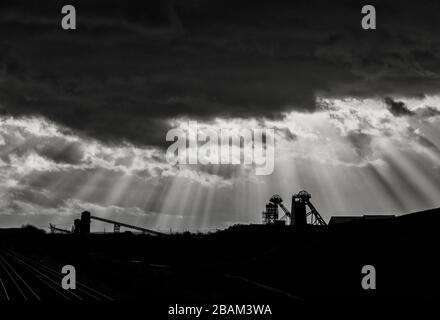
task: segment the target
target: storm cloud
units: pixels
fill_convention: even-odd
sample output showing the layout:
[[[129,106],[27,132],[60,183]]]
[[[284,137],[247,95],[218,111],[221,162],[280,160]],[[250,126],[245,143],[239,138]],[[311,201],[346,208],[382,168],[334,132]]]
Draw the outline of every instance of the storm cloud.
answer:
[[[393,115],[398,116],[410,116],[414,114],[412,111],[407,108],[403,102],[398,101],[394,101],[392,98],[386,97],[384,101],[388,107],[389,110]]]
[[[140,146],[164,146],[164,138],[172,119],[184,116],[200,120],[246,117],[279,119],[288,111],[317,112],[316,97],[415,96],[437,92],[439,87],[439,41],[436,32],[440,23],[437,18],[439,3],[432,1],[404,2],[382,1],[375,3],[378,14],[378,30],[364,31],[360,26],[362,2],[353,1],[262,1],[123,1],[72,1],[78,12],[78,31],[64,31],[59,27],[62,2],[54,0],[31,6],[28,1],[3,2],[0,17],[1,49],[0,58],[0,112],[14,116],[35,115],[42,116],[78,132],[111,144],[127,141]]]

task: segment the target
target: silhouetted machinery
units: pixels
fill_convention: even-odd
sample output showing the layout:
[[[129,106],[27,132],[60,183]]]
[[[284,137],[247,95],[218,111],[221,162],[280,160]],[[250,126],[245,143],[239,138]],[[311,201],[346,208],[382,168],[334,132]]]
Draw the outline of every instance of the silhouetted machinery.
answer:
[[[326,223],[319,213],[310,201],[311,194],[304,190],[292,195],[291,213],[283,204],[283,200],[279,195],[275,195],[270,198],[269,203],[266,204],[266,211],[263,212],[263,224],[285,224],[285,219],[289,218],[290,225],[301,226],[308,224],[308,217],[310,217],[309,224],[316,225],[326,225]],[[278,206],[284,211],[285,215],[280,219],[278,213]],[[306,211],[308,206],[309,212]]]
[[[90,234],[90,228],[91,220],[95,220],[108,223],[113,224],[115,233],[119,233],[121,226],[126,228],[143,232],[152,235],[164,235],[163,233],[156,231],[124,223],[112,220],[99,217],[93,216],[87,211],[81,212],[81,219],[74,219],[74,233],[79,234]]]
[[[278,207],[276,204],[270,202],[266,204],[266,209],[263,213],[263,223],[266,224],[276,224],[283,223],[283,225],[285,221],[281,220],[279,220]]]
[[[49,224],[50,229],[51,233],[70,233],[68,234],[72,233],[68,230],[58,228],[54,225],[53,224]]]

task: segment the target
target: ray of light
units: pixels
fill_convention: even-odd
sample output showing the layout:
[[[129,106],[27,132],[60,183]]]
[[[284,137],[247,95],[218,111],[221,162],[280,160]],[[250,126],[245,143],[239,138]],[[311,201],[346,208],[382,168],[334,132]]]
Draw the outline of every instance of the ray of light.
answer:
[[[408,188],[411,194],[413,194],[420,206],[429,204],[433,204],[438,200],[439,191],[436,186],[432,184],[429,180],[424,177],[417,166],[409,161],[405,154],[398,151],[391,146],[387,147],[387,162],[391,165],[393,170],[401,179]]]

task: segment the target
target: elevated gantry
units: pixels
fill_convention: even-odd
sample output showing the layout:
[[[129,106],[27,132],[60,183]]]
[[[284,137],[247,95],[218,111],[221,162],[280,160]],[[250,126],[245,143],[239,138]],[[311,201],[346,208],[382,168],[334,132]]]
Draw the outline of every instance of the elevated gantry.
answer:
[[[81,212],[81,219],[74,219],[74,233],[79,234],[90,234],[90,228],[91,220],[95,220],[108,223],[114,225],[114,233],[119,233],[121,227],[130,229],[140,231],[146,234],[157,236],[160,235],[164,235],[163,233],[149,229],[144,228],[117,221],[99,217],[91,215],[91,213],[87,211]]]

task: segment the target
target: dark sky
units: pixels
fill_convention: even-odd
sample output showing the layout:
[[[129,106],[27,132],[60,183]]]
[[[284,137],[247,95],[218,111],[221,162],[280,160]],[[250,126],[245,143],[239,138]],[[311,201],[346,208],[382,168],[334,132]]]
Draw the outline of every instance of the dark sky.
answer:
[[[60,26],[62,1],[35,1],[2,1],[0,16],[0,69],[4,76],[0,90],[1,112],[15,116],[34,114],[41,115],[82,133],[110,142],[125,140],[141,145],[162,145],[168,118],[183,116],[204,119],[216,117],[280,117],[282,112],[293,109],[313,112],[316,108],[315,96],[319,95],[340,97],[403,96],[421,96],[439,89],[439,1],[370,1],[377,9],[377,31],[366,31],[360,28],[362,1],[219,1],[215,0],[159,1],[69,1],[76,6],[78,17],[78,31],[63,31]]]

